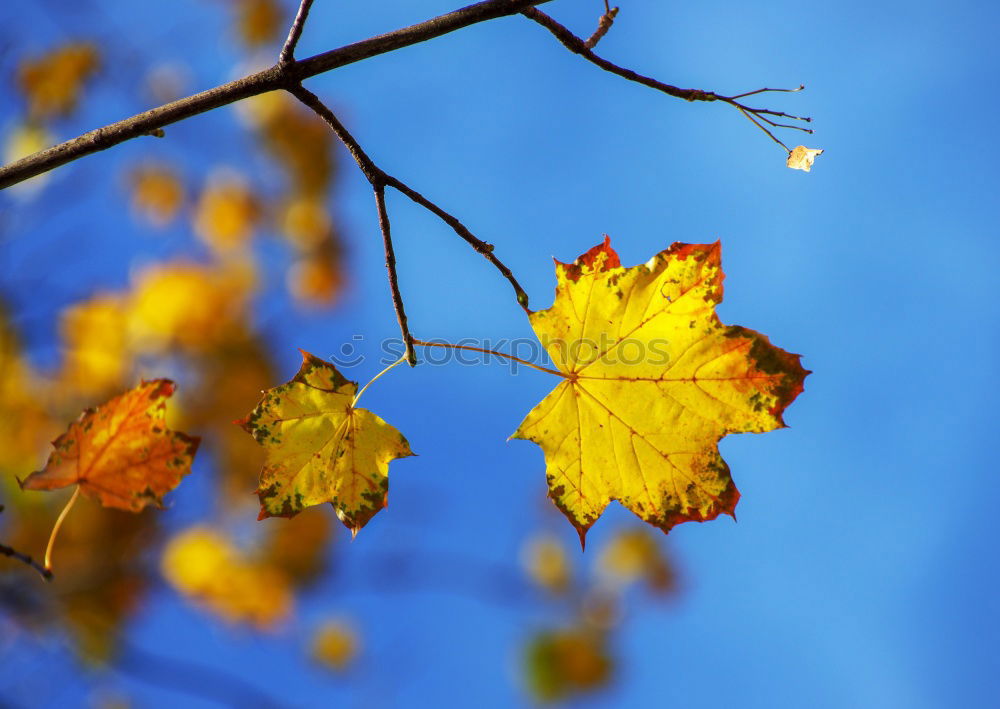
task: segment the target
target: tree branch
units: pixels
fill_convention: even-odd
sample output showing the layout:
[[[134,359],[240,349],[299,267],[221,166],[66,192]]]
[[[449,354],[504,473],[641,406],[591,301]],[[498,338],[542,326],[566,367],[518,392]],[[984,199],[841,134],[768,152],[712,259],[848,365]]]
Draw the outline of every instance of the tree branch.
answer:
[[[615,18],[619,11],[618,6],[611,8],[606,0],[605,1],[605,11],[599,19],[598,27],[590,37],[584,42],[584,46],[589,49],[593,49],[612,27]]]
[[[307,18],[313,2],[313,0],[301,0],[298,10],[289,31],[288,35],[279,55],[279,64],[284,65],[294,61],[294,52],[303,30]]]
[[[714,92],[697,89],[687,89],[676,87],[619,66],[599,56],[592,51],[590,41],[582,39],[548,15],[532,6],[522,10],[521,14],[546,28],[569,50],[580,55],[600,68],[629,80],[665,93],[671,96],[689,101],[721,101],[735,107],[773,140],[790,153],[789,148],[758,120],[765,122],[774,127],[790,128],[809,133],[814,131],[797,125],[780,124],[770,120],[766,116],[784,117],[789,119],[810,122],[812,118],[795,116],[783,112],[749,107],[739,102],[739,98],[766,92],[794,92],[802,90],[804,86],[793,89],[775,89],[765,88],[730,96],[724,96]]]
[[[427,21],[323,53],[307,59],[280,64],[209,90],[172,102],[89,132],[0,168],[0,190],[90,154],[104,150],[136,137],[152,134],[168,125],[245,98],[296,85],[306,78],[375,56],[433,39],[474,24],[515,14],[525,9],[552,0],[485,0]]]
[[[362,172],[376,191],[377,203],[384,209],[384,201],[378,201],[379,188],[392,187],[437,216],[449,226],[464,240],[487,259],[508,280],[515,292],[518,304],[528,313],[528,296],[511,272],[494,254],[492,245],[477,238],[455,217],[398,179],[386,173],[374,163],[357,141],[329,108],[314,94],[301,86],[292,86],[288,91],[323,119],[349,151]],[[412,365],[412,337],[406,328],[406,320],[400,299],[396,312],[408,350],[407,355]],[[390,273],[390,285],[393,290],[394,304],[399,291],[394,284],[394,256]],[[383,237],[391,247],[391,242],[387,240],[388,216],[384,220]],[[387,248],[387,267],[390,260]],[[383,221],[380,211],[380,226]]]
[[[391,228],[385,202],[385,185],[381,183],[374,186],[375,197],[380,229],[382,234],[386,265],[392,300],[397,319],[405,346],[405,355],[410,366],[415,366],[417,362],[413,346],[413,337],[409,330],[403,302],[399,287],[394,250],[391,238]]]
[[[36,570],[46,581],[51,581],[53,577],[52,572],[37,562],[29,555],[19,552],[13,548],[0,543],[0,554],[12,558],[25,564]],[[4,506],[0,504],[0,512],[4,511]]]
[[[53,573],[37,562],[29,555],[24,554],[4,544],[0,544],[0,554],[17,560],[29,566],[34,569],[47,581],[51,581],[53,577]]]
[[[477,238],[455,217],[419,193],[395,178],[387,175],[387,185],[392,186],[413,201],[431,211],[455,231],[457,235],[471,245],[476,251],[482,255],[508,280],[515,292],[517,302],[527,314],[530,314],[528,296],[516,279],[510,269],[497,258],[493,252],[494,246]]]

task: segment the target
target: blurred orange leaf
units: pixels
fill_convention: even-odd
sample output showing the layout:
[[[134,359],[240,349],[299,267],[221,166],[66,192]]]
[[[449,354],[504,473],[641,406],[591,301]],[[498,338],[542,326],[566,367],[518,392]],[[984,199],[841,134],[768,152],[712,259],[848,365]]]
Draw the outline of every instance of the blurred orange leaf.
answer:
[[[544,631],[536,635],[529,643],[526,654],[526,667],[529,686],[538,699],[544,701],[558,701],[580,693],[595,691],[608,683],[612,676],[613,663],[606,647],[606,640],[602,633],[586,629],[570,628],[564,630]]]
[[[276,39],[282,29],[284,19],[281,6],[273,0],[239,0],[237,24],[240,37],[247,47],[254,48]]]
[[[313,635],[311,653],[313,659],[320,664],[335,671],[344,671],[358,654],[359,641],[356,631],[342,620],[329,620],[324,622],[318,627]]]
[[[151,504],[161,505],[162,496],[177,486],[188,473],[199,444],[199,438],[166,429],[164,424],[165,401],[174,391],[174,383],[163,378],[146,382],[94,409],[89,409],[60,436],[53,443],[54,448],[44,469],[33,473],[20,483],[24,490],[53,490],[76,484],[87,495],[99,501],[102,505],[137,512]]]
[[[83,84],[98,70],[99,58],[97,50],[91,43],[73,42],[64,45],[36,59],[23,61],[18,72],[18,85],[28,102],[29,114],[33,119],[44,119],[67,115],[75,109]]]
[[[609,541],[602,551],[598,559],[598,573],[614,586],[623,586],[642,580],[646,582],[650,590],[656,593],[665,594],[676,591],[677,585],[675,571],[669,559],[660,548],[659,540],[646,528],[632,528],[618,531]]]
[[[184,188],[178,175],[170,168],[160,165],[147,165],[135,169],[130,178],[132,208],[154,226],[163,227],[175,218],[182,204],[184,197]]]
[[[253,234],[261,214],[261,208],[258,200],[242,178],[235,175],[221,175],[211,180],[201,195],[195,208],[194,221],[194,228],[197,235],[216,252],[224,254],[240,249],[246,246]]]
[[[564,548],[557,538],[546,535],[540,535],[530,540],[522,552],[522,563],[531,579],[548,591],[558,594],[563,593],[569,588],[572,570]]]
[[[289,270],[286,279],[289,290],[295,299],[304,304],[314,306],[329,306],[335,302],[342,289],[344,276],[336,256],[319,250],[296,262]]]

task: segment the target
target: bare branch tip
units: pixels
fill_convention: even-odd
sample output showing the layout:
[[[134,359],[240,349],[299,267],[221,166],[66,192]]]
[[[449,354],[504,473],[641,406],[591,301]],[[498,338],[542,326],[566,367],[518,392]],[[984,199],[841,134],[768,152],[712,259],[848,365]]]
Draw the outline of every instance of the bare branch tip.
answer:
[[[289,31],[287,38],[279,54],[279,65],[286,66],[294,61],[294,51],[303,31],[313,0],[301,0],[298,10]]]

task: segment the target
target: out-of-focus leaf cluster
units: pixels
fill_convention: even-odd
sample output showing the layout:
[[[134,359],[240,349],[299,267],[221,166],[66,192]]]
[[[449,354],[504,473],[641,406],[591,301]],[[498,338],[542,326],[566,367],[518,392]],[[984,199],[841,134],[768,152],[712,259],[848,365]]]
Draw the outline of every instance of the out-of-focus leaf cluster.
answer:
[[[166,233],[191,245],[181,253],[134,268],[126,286],[95,291],[65,306],[58,319],[59,356],[56,366],[38,367],[23,348],[0,295],[0,501],[7,507],[0,521],[0,541],[39,558],[66,494],[43,496],[17,489],[16,481],[42,466],[51,442],[81,411],[133,386],[141,379],[168,373],[181,383],[181,395],[168,426],[195,431],[205,439],[201,458],[210,458],[215,490],[206,520],[175,537],[161,529],[162,514],[124,515],[81,501],[60,533],[58,576],[45,594],[33,593],[22,565],[0,558],[0,613],[12,617],[23,632],[71,628],[80,654],[96,662],[110,659],[122,624],[141,603],[146,590],[163,580],[212,616],[258,628],[274,626],[294,614],[296,592],[326,573],[331,527],[328,509],[277,524],[242,526],[252,511],[262,456],[259,448],[234,423],[275,380],[270,352],[251,311],[254,299],[264,286],[259,265],[262,238],[278,237],[293,256],[285,281],[294,302],[311,306],[332,306],[344,288],[341,238],[328,204],[337,174],[334,141],[322,120],[278,93],[250,103],[243,126],[263,157],[273,162],[286,185],[278,192],[232,168],[207,167],[197,176],[170,155],[170,145],[150,141],[150,155],[121,176],[137,225],[148,227],[153,240]],[[13,160],[46,148],[87,97],[103,61],[97,50],[115,52],[98,41],[71,40],[21,62],[13,79],[23,101],[22,115],[3,138],[4,160]],[[231,18],[238,43],[249,51],[281,39],[289,9],[275,0],[234,0]],[[156,91],[175,92],[185,69],[174,67]],[[33,195],[46,188],[42,177],[32,182]],[[160,545],[166,555],[157,563]]]
[[[539,535],[529,540],[522,550],[522,564],[525,572],[535,585],[559,605],[562,624],[538,629],[527,640],[523,652],[524,680],[532,695],[541,702],[557,702],[599,691],[610,685],[615,675],[614,639],[626,620],[625,606],[638,600],[636,591],[643,591],[645,598],[662,599],[672,597],[678,590],[674,564],[663,548],[662,536],[643,527],[623,527],[618,529],[601,549],[588,573],[575,568],[564,545],[555,536]]]

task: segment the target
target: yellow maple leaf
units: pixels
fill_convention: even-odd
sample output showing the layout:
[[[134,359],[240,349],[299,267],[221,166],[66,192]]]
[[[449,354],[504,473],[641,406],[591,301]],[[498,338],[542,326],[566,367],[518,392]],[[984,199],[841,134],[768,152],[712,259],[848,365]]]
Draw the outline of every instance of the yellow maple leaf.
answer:
[[[719,245],[675,244],[643,265],[623,269],[607,238],[572,264],[556,263],[558,285],[553,307],[530,314],[531,325],[565,379],[526,417],[512,437],[538,442],[545,454],[550,496],[578,530],[581,540],[611,500],[617,500],[644,520],[666,531],[682,521],[704,521],[734,510],[739,495],[716,444],[727,433],[768,431],[783,427],[782,412],[801,390],[805,372],[798,357],[771,345],[767,337],[743,327],[722,325],[713,309],[723,296]]]
[[[810,149],[800,145],[790,151],[786,163],[787,167],[794,169],[800,169],[809,173],[816,157],[824,152],[822,149]]]
[[[307,507],[330,501],[342,522],[355,534],[386,504],[388,463],[395,459],[413,455],[402,434],[370,411],[353,407],[358,385],[345,379],[333,365],[303,351],[303,362],[299,371],[291,381],[267,391],[258,405],[247,418],[237,422],[267,450],[257,493],[261,504],[259,519],[275,516],[291,517]]]

